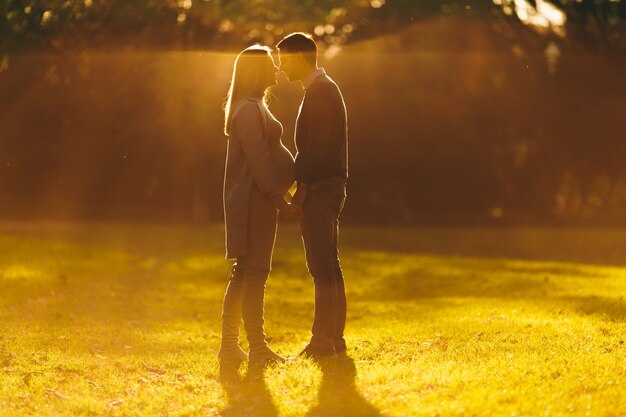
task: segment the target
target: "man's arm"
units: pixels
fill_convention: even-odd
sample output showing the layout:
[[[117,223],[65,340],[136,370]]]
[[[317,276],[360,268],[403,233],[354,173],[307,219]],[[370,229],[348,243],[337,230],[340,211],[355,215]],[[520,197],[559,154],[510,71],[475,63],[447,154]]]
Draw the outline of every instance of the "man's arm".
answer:
[[[325,83],[311,88],[307,95],[307,114],[308,122],[306,150],[302,154],[304,158],[303,164],[304,170],[308,176],[315,175],[323,167],[326,162],[326,158],[331,154],[332,144],[333,126],[339,116],[339,111],[335,88],[332,84]]]

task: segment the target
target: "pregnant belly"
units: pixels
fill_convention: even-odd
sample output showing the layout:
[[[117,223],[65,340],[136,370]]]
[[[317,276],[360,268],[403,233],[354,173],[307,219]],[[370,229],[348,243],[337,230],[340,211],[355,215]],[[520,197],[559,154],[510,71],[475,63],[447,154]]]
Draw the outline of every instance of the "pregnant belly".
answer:
[[[295,179],[295,168],[294,159],[290,151],[280,143],[279,144],[270,148],[270,153],[278,174],[281,187],[281,191],[286,192],[292,185]]]

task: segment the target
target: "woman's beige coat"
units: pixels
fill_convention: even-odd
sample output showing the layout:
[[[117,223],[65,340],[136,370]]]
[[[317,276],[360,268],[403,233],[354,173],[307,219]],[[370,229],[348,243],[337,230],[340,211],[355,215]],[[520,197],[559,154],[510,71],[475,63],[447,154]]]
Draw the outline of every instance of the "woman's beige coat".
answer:
[[[227,149],[223,194],[226,238],[226,258],[231,259],[243,256],[247,253],[247,228],[251,193],[255,184],[261,193],[269,198],[280,195],[280,181],[270,155],[267,139],[268,114],[261,100],[247,98],[241,100],[236,106],[233,111]]]

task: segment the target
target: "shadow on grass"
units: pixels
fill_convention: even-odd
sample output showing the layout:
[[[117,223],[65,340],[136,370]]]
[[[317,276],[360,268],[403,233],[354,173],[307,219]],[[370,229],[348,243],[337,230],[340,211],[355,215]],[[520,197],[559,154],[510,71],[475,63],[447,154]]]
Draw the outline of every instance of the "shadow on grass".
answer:
[[[250,370],[240,379],[236,369],[220,369],[220,383],[227,395],[227,405],[218,415],[222,417],[278,417],[278,410],[267,387],[264,377],[263,370]]]
[[[355,364],[353,359],[346,356],[338,356],[340,357],[324,360],[319,362],[322,374],[322,381],[319,390],[318,404],[307,413],[306,417],[345,417],[349,416],[368,417],[382,417],[380,411],[367,401],[358,391],[356,387],[356,381],[357,373]]]
[[[522,299],[557,298],[553,295],[562,295],[568,279],[605,279],[609,276],[585,265],[563,265],[547,264],[525,261],[499,259],[415,257],[409,263],[405,260],[386,259],[382,258],[368,261],[358,259],[350,264],[349,270],[351,275],[371,277],[369,286],[359,290],[361,296],[370,299],[400,300],[447,297],[479,297],[510,299]]]
[[[350,267],[353,275],[363,275],[372,277],[370,285],[360,291],[362,296],[369,299],[386,300],[408,300],[413,299],[459,297],[480,297],[510,299],[541,298],[558,288],[556,283],[548,278],[546,274],[539,270],[523,273],[512,269],[514,262],[509,265],[505,261],[483,260],[456,258],[442,258],[416,257],[410,264],[394,265],[393,261],[376,263],[366,262],[353,263]]]
[[[494,299],[527,301],[553,309],[564,308],[581,315],[596,315],[608,321],[622,321],[626,319],[626,302],[618,295],[602,294],[603,289],[621,275],[618,269],[604,268],[583,264],[562,264],[551,262],[529,261],[514,259],[494,259],[417,256],[409,260],[384,253],[367,253],[354,256],[346,269],[348,276],[361,277],[370,284],[353,289],[353,299],[361,301],[376,301],[403,302],[415,300],[432,308],[445,307],[449,299]],[[587,294],[579,296],[581,284],[586,290]]]
[[[559,300],[580,314],[587,315],[597,315],[608,321],[615,322],[622,322],[626,320],[626,303],[623,297],[615,298],[596,296],[567,296],[563,297],[560,297]]]
[[[621,229],[547,228],[508,227],[502,228],[472,228],[454,227],[448,228],[344,227],[342,235],[342,247],[355,248],[361,251],[384,251],[390,253],[420,253],[435,256],[470,257],[495,259],[500,258],[513,258],[525,260],[578,263],[620,266],[626,266],[626,235]]]
[[[353,359],[346,356],[340,356],[335,358],[321,360],[317,362],[321,368],[322,379],[318,394],[318,404],[307,413],[305,417],[382,417],[380,411],[366,400],[358,391],[356,385],[357,370]],[[278,417],[278,410],[269,391],[264,378],[264,370],[249,370],[242,379],[239,375],[237,368],[220,368],[220,383],[227,395],[227,405],[218,415],[224,417]]]

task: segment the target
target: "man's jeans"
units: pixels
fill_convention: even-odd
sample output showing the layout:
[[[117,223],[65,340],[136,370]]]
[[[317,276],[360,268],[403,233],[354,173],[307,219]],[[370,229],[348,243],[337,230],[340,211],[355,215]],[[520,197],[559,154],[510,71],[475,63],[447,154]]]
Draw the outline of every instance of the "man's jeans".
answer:
[[[338,255],[338,234],[339,220],[346,198],[346,180],[340,177],[333,177],[319,182],[311,186],[307,186],[307,192],[302,206],[301,231],[306,254],[307,265],[315,286],[315,312],[312,332],[311,345],[317,348],[331,350],[335,348],[345,348],[345,341],[343,337],[346,318],[346,299],[344,281]]]

